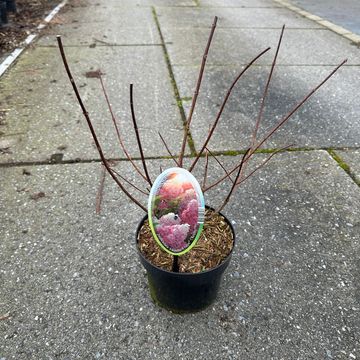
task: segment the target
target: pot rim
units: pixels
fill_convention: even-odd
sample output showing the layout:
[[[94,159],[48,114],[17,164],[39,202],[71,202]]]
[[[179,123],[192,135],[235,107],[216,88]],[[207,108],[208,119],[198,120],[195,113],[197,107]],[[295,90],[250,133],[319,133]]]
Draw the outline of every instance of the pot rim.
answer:
[[[232,248],[230,252],[223,260],[220,264],[215,267],[208,269],[204,271],[194,273],[176,272],[169,271],[162,268],[156,266],[152,263],[143,255],[138,246],[138,234],[143,224],[148,217],[147,213],[140,221],[136,229],[135,236],[137,252],[142,259],[153,267],[159,270],[169,274],[173,274],[175,276],[192,276],[196,275],[205,274],[215,270],[223,266],[226,261],[231,257],[236,244],[236,239],[235,232],[233,226],[228,218],[220,212],[219,213],[225,220],[228,224],[232,232],[233,236],[233,244]],[[215,209],[211,207],[206,205],[205,208],[215,211]]]

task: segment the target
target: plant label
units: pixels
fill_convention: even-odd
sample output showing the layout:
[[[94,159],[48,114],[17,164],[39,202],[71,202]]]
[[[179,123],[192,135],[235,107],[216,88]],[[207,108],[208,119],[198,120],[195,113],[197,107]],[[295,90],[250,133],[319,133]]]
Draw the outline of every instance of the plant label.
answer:
[[[205,208],[204,197],[199,184],[195,177],[189,172],[182,168],[171,168],[162,172],[155,181],[151,189],[148,204],[148,217],[151,230],[154,237],[160,247],[167,252],[173,255],[182,255],[191,249],[196,243],[200,236],[203,227]]]

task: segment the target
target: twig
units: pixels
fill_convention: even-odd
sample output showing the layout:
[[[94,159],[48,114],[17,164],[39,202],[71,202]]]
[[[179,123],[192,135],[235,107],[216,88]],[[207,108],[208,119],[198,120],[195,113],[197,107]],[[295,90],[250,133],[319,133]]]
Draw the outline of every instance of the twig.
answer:
[[[116,177],[113,173],[104,155],[91,121],[88,113],[84,105],[68,65],[66,57],[62,43],[60,35],[57,35],[57,40],[59,48],[64,65],[66,71],[81,109],[89,127],[91,133],[97,149],[101,159],[106,169],[120,188],[130,199],[132,201],[137,205],[143,210],[147,213],[147,209],[127,191],[121,183]]]
[[[245,159],[247,155],[250,150],[250,147],[244,154],[241,159],[240,163],[238,166],[238,171],[234,182],[226,198],[223,203],[216,212],[220,212],[225,206],[228,202],[230,198],[233,193],[236,186],[238,180],[241,174],[241,171],[244,164]]]
[[[184,135],[181,149],[179,159],[179,166],[182,167],[183,165],[183,159],[185,151],[186,141],[190,127],[191,122],[196,103],[198,96],[201,84],[205,66],[209,50],[218,19],[215,15],[214,19],[208,40],[207,45],[204,52],[200,69],[197,82],[196,88],[194,92],[194,96],[192,98],[192,103],[190,108],[189,113],[184,129]]]
[[[177,166],[177,167],[181,167],[180,166],[178,162],[173,155],[170,150],[165,140],[162,136],[160,132],[158,132],[158,134],[162,141],[166,149],[170,156],[173,160]]]
[[[131,112],[133,123],[134,130],[135,132],[138,145],[142,163],[143,165],[144,171],[148,182],[152,187],[152,183],[149,176],[146,164],[145,159],[142,148],[142,146],[140,138],[136,120],[135,115],[133,100],[133,84],[130,84],[130,102]]]
[[[265,102],[267,96],[268,90],[277,59],[283,35],[285,29],[285,25],[283,25],[282,29],[278,43],[275,55],[272,63],[271,68],[265,88],[262,99],[261,103],[260,108],[256,122],[252,138],[251,147],[253,147],[256,141],[256,138],[257,134],[263,114]]]
[[[105,179],[105,173],[106,169],[102,163],[101,165],[101,169],[100,182],[98,190],[96,197],[96,213],[98,216],[101,212],[101,207],[103,195]]]
[[[217,116],[207,137],[207,138],[200,151],[191,165],[189,169],[190,173],[192,171],[202,154],[211,138],[219,120],[221,116],[227,101],[234,87],[243,74],[245,73],[256,60],[268,51],[270,50],[270,46],[268,48],[264,50],[259,54],[248,64],[246,66],[240,73],[233,82],[228,91],[224,99],[220,109]]]
[[[206,150],[205,159],[205,164],[203,180],[202,189],[204,189],[206,185],[206,182],[208,170],[209,155],[209,151],[207,150]]]
[[[108,108],[111,115],[112,121],[117,133],[118,140],[123,151],[125,155],[130,162],[133,166],[135,170],[139,173],[143,179],[147,181],[147,179],[136,165],[132,159],[127,151],[125,146],[122,140],[115,116],[112,109],[104,83],[101,74],[99,74],[98,79],[99,77],[102,89]]]
[[[340,67],[344,65],[347,61],[347,59],[345,59],[342,63],[337,66],[323,81],[309,92],[292,110],[275,125],[261,141],[253,148],[252,149],[247,157],[249,158],[254,152],[258,149],[282,126],[314,93],[326,82],[337,72]]]
[[[215,160],[220,166],[224,171],[229,179],[232,183],[234,182],[229,173],[227,170],[216,156],[206,147],[206,149],[209,153]]]
[[[112,167],[112,171],[124,181],[129,184],[129,185],[143,194],[148,196],[149,194],[149,192],[147,192],[143,190],[142,190],[138,187],[128,180],[118,172],[114,169]]]
[[[338,71],[340,67],[344,65],[348,61],[345,59],[342,63],[337,66],[323,81],[309,92],[290,112],[278,122],[278,124],[274,126],[260,142],[249,151],[244,161],[245,163],[250,160],[251,156],[282,126],[286,123],[286,122],[315,92]],[[217,181],[203,190],[205,192],[210,189],[219,184],[227,178],[227,176],[224,176]],[[229,171],[229,174],[231,174],[238,169],[238,165]]]
[[[267,162],[271,160],[272,157],[278,153],[283,151],[287,149],[292,147],[294,144],[290,145],[289,145],[276,150],[261,164],[252,171],[245,177],[237,181],[236,186],[238,186],[245,181],[250,177],[258,170],[262,168]]]

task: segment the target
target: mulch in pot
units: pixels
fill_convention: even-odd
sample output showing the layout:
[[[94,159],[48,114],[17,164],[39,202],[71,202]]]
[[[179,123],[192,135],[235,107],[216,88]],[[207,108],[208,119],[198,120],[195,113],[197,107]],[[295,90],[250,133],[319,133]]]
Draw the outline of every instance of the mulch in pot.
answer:
[[[219,265],[230,253],[234,244],[233,234],[229,225],[226,221],[223,216],[210,209],[206,209],[204,227],[200,237],[196,245],[187,253],[179,257],[179,272],[195,273],[211,269]],[[146,259],[154,265],[168,271],[172,270],[173,256],[162,250],[154,239],[147,219],[140,230],[138,236],[138,245],[139,249]]]

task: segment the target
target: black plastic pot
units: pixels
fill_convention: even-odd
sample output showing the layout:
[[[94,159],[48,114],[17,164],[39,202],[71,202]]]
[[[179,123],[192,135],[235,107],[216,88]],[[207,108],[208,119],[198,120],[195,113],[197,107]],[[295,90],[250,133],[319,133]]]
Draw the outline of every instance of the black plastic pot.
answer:
[[[219,288],[223,273],[229,264],[231,259],[232,251],[224,261],[216,267],[199,273],[177,273],[164,270],[155,266],[147,260],[139,250],[137,246],[139,256],[142,264],[145,268],[147,272],[150,292],[152,298],[156,304],[169,310],[177,313],[194,312],[202,310],[214,302],[216,298]],[[147,217],[145,216],[137,227],[136,234],[136,243],[137,245],[138,234]],[[235,234],[231,223],[224,217],[230,227],[233,234],[234,244],[235,246]]]

